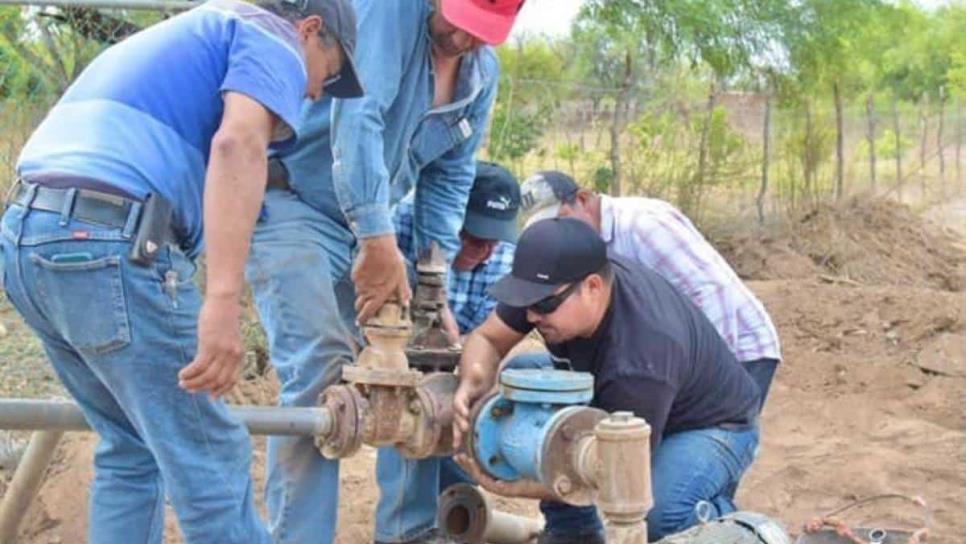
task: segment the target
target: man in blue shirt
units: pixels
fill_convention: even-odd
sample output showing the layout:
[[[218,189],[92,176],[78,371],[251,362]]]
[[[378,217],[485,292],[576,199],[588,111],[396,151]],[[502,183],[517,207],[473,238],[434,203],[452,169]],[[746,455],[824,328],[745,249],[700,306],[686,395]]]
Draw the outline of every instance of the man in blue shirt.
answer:
[[[498,164],[478,161],[475,180],[470,194],[460,238],[460,248],[453,260],[447,277],[447,296],[452,316],[456,322],[449,330],[455,337],[469,333],[483,322],[496,305],[496,300],[486,292],[488,288],[510,271],[517,237],[517,216],[521,201],[519,184],[510,172]],[[397,205],[394,218],[398,247],[407,261],[414,262],[418,259],[413,242],[413,204],[411,194]]]
[[[315,405],[322,390],[339,379],[342,365],[352,362],[355,322],[367,320],[391,295],[406,302],[411,294],[405,267],[396,243],[390,208],[407,193],[414,191],[414,241],[418,250],[435,240],[451,259],[460,246],[458,235],[475,170],[474,154],[480,145],[496,90],[498,74],[497,57],[488,45],[504,41],[523,0],[355,0],[361,47],[355,59],[367,95],[363,99],[322,101],[303,107],[298,144],[292,151],[276,154],[270,164],[270,186],[262,219],[257,226],[247,271],[260,319],[267,332],[270,356],[281,383],[281,405]],[[310,438],[280,437],[268,440],[267,506],[272,524],[285,528],[281,542],[332,541],[337,505],[338,463],[322,458]],[[381,491],[376,517],[376,540],[403,543],[424,537],[435,525],[438,462],[406,462],[393,450],[381,450],[376,468]]]
[[[162,542],[165,493],[174,509],[186,542],[272,543],[253,506],[249,434],[217,398],[235,383],[243,350],[239,323],[243,270],[266,179],[266,150],[292,140],[302,98],[318,99],[324,90],[350,98],[362,92],[351,61],[355,37],[355,15],[345,0],[275,0],[260,6],[229,0],[214,0],[132,36],[102,53],[82,72],[26,143],[17,166],[20,180],[13,190],[0,229],[0,279],[10,300],[40,338],[56,372],[100,438],[90,493],[89,543]],[[203,240],[207,248],[207,287],[203,302],[191,280]]]

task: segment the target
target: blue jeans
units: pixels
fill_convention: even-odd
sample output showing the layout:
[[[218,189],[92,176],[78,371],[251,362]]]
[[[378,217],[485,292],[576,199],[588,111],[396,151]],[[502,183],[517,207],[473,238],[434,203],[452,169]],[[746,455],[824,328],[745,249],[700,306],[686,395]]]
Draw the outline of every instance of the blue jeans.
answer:
[[[270,190],[265,197],[263,219],[257,224],[246,274],[252,287],[257,310],[268,337],[270,357],[281,383],[280,404],[287,406],[315,406],[322,389],[339,381],[342,366],[353,362],[354,324],[353,293],[349,276],[354,240],[349,230],[287,191]],[[338,501],[339,463],[322,457],[309,437],[270,437],[268,443],[268,471],[266,497],[271,532],[278,543],[329,543],[334,540]],[[376,471],[381,493],[377,507],[375,533],[378,541],[405,542],[434,528],[439,474],[439,460],[408,461],[390,447],[378,451]]]
[[[652,451],[651,468],[653,507],[647,516],[649,541],[654,541],[692,526],[698,522],[696,506],[701,501],[709,502],[711,517],[717,517],[737,510],[732,500],[742,476],[753,461],[758,442],[758,430],[756,426],[740,430],[712,428],[680,432],[664,436],[656,451]],[[545,531],[550,534],[569,535],[599,532],[604,528],[594,506],[579,507],[552,501],[541,501],[540,508],[545,517]],[[521,354],[507,363],[508,368],[540,368],[553,366],[548,353]]]
[[[0,257],[7,296],[40,339],[58,377],[77,402],[90,426],[101,437],[94,456],[94,478],[90,488],[88,541],[95,544],[162,541],[165,493],[174,509],[187,542],[271,543],[270,536],[255,512],[250,467],[251,443],[246,429],[231,416],[222,402],[179,389],[177,372],[192,360],[196,350],[197,320],[201,299],[192,281],[196,266],[177,249],[164,248],[151,267],[133,266],[126,257],[130,249],[130,231],[80,222],[63,215],[11,206],[3,216]],[[177,283],[165,288],[164,276],[175,272]]]

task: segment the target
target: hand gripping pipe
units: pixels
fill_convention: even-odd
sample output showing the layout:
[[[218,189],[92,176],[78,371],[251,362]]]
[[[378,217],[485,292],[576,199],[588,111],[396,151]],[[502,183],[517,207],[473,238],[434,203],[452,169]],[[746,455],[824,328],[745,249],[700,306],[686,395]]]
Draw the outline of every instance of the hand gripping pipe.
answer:
[[[613,544],[642,544],[647,542],[645,517],[652,504],[650,485],[649,427],[645,421],[625,411],[609,415],[601,410],[583,406],[593,396],[593,380],[590,374],[557,370],[509,369],[501,373],[499,391],[477,404],[472,415],[472,432],[468,439],[468,450],[478,465],[492,477],[507,481],[527,479],[539,482],[562,502],[578,505],[596,504],[604,518],[607,542]]]

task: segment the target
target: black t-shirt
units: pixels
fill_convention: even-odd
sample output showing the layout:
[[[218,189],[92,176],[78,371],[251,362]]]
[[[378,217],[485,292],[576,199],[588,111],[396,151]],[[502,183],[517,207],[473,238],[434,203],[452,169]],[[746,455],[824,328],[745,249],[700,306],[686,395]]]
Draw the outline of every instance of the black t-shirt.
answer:
[[[753,424],[757,415],[759,392],[757,385],[743,368],[705,315],[669,283],[649,268],[612,256],[611,261],[615,273],[611,301],[603,319],[591,338],[579,338],[547,347],[555,356],[569,359],[575,370],[590,372],[595,376],[595,393],[591,405],[609,412],[621,410],[633,412],[647,421],[652,428],[652,451],[664,436],[683,431],[721,426],[743,427]],[[534,328],[526,319],[526,309],[499,304],[496,309],[497,316],[514,330],[525,334]]]

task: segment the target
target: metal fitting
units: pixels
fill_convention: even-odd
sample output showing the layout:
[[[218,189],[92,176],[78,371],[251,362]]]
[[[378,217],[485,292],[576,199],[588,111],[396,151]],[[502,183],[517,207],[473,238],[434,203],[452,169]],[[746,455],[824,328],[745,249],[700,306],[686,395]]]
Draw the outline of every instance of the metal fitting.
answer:
[[[532,542],[542,530],[542,523],[537,520],[513,515],[495,510],[487,499],[476,487],[466,484],[456,484],[446,489],[440,496],[438,504],[437,517],[438,526],[443,536],[460,543],[471,544],[522,544]]]

